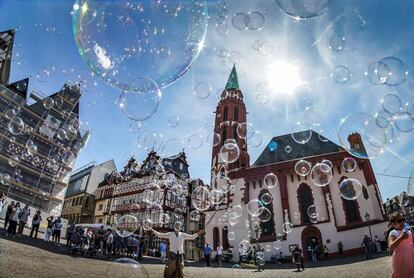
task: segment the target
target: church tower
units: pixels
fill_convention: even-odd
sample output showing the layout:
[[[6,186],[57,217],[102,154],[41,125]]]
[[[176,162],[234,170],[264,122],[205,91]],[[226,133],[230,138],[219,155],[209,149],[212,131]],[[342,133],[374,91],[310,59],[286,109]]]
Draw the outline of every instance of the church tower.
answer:
[[[227,170],[238,168],[248,167],[250,164],[250,159],[247,150],[247,144],[245,136],[238,136],[237,127],[242,123],[246,123],[246,108],[243,99],[243,94],[239,87],[237,72],[234,64],[231,72],[215,112],[215,121],[214,132],[220,136],[220,142],[213,147],[212,152],[212,162],[211,166],[212,172],[219,170],[224,163],[220,156],[220,151],[222,147],[227,139],[234,139],[236,142],[240,150],[240,154],[237,160],[227,165]],[[239,129],[239,133],[243,129]]]

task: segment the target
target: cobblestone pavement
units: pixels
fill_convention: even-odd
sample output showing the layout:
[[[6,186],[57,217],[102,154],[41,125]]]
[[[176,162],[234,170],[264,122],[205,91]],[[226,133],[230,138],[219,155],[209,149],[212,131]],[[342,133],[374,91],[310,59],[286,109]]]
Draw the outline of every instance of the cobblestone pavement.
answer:
[[[25,238],[19,238],[13,241],[1,235],[0,242],[0,277],[4,278],[13,277],[95,277],[162,277],[164,266],[159,263],[159,259],[145,257],[141,265],[123,264],[107,261],[67,256],[64,247],[60,247],[37,240],[34,245]],[[367,261],[361,261],[361,256],[342,260],[335,260],[314,264],[305,264],[306,270],[300,273],[296,272],[293,264],[273,265],[273,269],[267,269],[261,273],[250,269],[232,269],[230,264],[226,264],[220,269],[214,265],[210,268],[206,268],[200,263],[186,263],[185,272],[186,277],[236,277],[240,278],[245,277],[332,277],[336,278],[347,277],[355,277],[359,278],[368,277],[389,277],[391,272],[391,257],[382,257]]]

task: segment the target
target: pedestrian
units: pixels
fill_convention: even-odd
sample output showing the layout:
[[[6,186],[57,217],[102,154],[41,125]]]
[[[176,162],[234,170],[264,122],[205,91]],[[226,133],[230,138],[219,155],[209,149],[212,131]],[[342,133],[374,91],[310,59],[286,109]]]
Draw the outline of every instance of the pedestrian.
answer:
[[[164,277],[167,278],[174,278],[172,277],[183,278],[184,276],[183,270],[184,266],[183,264],[184,242],[186,240],[194,240],[205,232],[201,230],[195,234],[191,235],[181,232],[180,231],[181,227],[181,223],[177,222],[174,225],[174,232],[162,233],[158,232],[151,227],[150,226],[150,230],[158,237],[164,239],[169,239],[170,247],[169,257],[166,264],[164,272]]]
[[[223,250],[223,246],[221,245],[219,246],[218,246],[216,251],[217,251],[216,255],[218,263],[220,268],[222,267],[222,260]]]
[[[160,245],[161,260],[163,264],[164,263],[165,263],[166,256],[167,246],[166,242],[167,241],[163,240]]]
[[[381,246],[380,241],[377,235],[374,236],[374,241],[376,249],[376,252],[377,254],[381,252]]]
[[[15,202],[13,201],[11,201],[10,205],[7,206],[6,214],[5,217],[4,228],[6,231],[7,227],[8,222],[9,224],[10,216],[15,206]]]
[[[23,234],[24,228],[28,220],[28,218],[30,214],[30,210],[28,205],[26,204],[22,211],[20,216],[19,219],[19,223],[18,234]]]
[[[99,229],[96,232],[96,236],[95,243],[97,247],[98,251],[97,257],[101,259],[104,255],[104,250],[106,246],[105,239],[104,240],[106,232],[105,234],[104,226],[102,224]]]
[[[139,243],[140,243],[138,239],[138,236],[134,236],[133,239],[132,243],[133,251],[133,258],[136,260],[138,260],[139,254]]]
[[[2,211],[5,206],[7,205],[8,201],[6,195],[4,193],[0,193],[0,215]]]
[[[7,237],[10,233],[14,239],[15,238],[17,226],[18,221],[21,214],[20,204],[18,201],[15,206],[12,209],[12,211],[10,215],[9,226],[6,235]]]
[[[33,235],[34,230],[35,232],[35,239],[37,239],[37,236],[40,224],[42,219],[41,215],[41,211],[39,210],[38,209],[32,220],[32,225],[30,235],[30,239]]]
[[[301,266],[301,256],[299,246],[296,246],[295,249],[293,249],[292,255],[293,263],[295,263],[297,268],[299,268],[295,271],[300,272]]]
[[[44,240],[45,242],[49,242],[50,238],[50,237],[52,234],[53,220],[53,216],[49,216],[46,220],[47,220],[47,228],[45,233]]]
[[[313,246],[311,250],[311,254],[312,262],[316,262],[317,260],[317,246],[315,246],[317,245]]]
[[[338,244],[338,252],[340,257],[343,258],[344,256],[343,244],[341,240]]]
[[[139,250],[140,248],[139,255],[138,259],[142,259],[143,258],[144,250],[144,243],[142,240],[140,243]]]
[[[323,245],[323,248],[324,260],[329,260],[329,250],[326,245]]]
[[[399,213],[392,216],[389,221],[389,226],[392,226],[393,228],[390,232],[388,238],[388,242],[390,250],[392,254],[392,266],[393,270],[391,276],[393,278],[408,278],[413,277],[414,271],[414,238],[409,226],[408,223],[404,224],[405,218]]]
[[[127,252],[127,257],[132,257],[133,249],[133,240],[132,236],[129,236],[127,239],[126,245],[127,249],[126,254]]]
[[[107,250],[107,259],[110,259],[113,246],[114,238],[114,236],[111,229],[108,229],[107,232],[107,238],[106,242]]]
[[[52,227],[54,239],[55,246],[56,245],[60,246],[60,242],[61,230],[63,225],[61,219],[60,215],[54,222],[53,220],[53,229]]]
[[[276,258],[276,262],[279,264],[283,264],[282,263],[284,260],[284,256],[282,251],[280,251]]]
[[[75,231],[76,227],[74,223],[73,223],[71,224],[70,224],[66,231],[67,246],[70,246],[71,241],[71,237],[72,235]]]
[[[204,251],[204,255],[206,263],[206,266],[210,266],[210,259],[211,257],[212,249],[208,243],[206,243],[206,244],[203,251]]]
[[[372,259],[372,241],[368,235],[366,234],[364,234],[364,238],[362,243],[361,246],[363,246],[365,251],[367,261],[368,259]]]

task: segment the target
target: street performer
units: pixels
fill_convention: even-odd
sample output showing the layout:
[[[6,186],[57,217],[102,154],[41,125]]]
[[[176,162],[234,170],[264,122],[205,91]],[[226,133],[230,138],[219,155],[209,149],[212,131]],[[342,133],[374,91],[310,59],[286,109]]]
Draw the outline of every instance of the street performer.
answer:
[[[170,244],[170,250],[167,261],[165,266],[164,275],[165,278],[184,278],[183,269],[184,267],[183,262],[184,244],[184,240],[193,240],[204,233],[204,230],[200,230],[195,234],[191,235],[181,232],[180,233],[181,223],[177,222],[174,225],[174,232],[161,233],[155,230],[151,227],[149,227],[152,232],[158,237],[164,239],[168,239]]]

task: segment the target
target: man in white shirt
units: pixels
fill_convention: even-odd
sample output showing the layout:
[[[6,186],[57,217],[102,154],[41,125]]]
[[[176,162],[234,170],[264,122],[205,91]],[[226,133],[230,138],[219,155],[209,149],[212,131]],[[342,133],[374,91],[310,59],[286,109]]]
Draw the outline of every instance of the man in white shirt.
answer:
[[[219,264],[220,269],[222,265],[223,246],[219,245],[221,246],[218,246],[216,252],[217,250],[217,260]]]
[[[169,278],[175,277],[182,278],[184,277],[183,270],[184,267],[183,262],[184,244],[184,240],[192,240],[205,233],[201,230],[195,234],[191,235],[181,232],[180,231],[181,223],[174,223],[174,232],[161,233],[157,231],[150,227],[150,230],[158,237],[164,239],[168,239],[170,244],[170,252],[169,257],[166,264],[164,273],[164,277]]]

